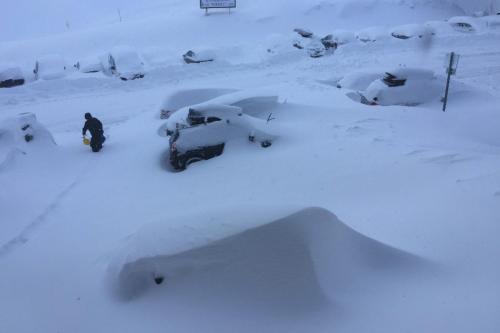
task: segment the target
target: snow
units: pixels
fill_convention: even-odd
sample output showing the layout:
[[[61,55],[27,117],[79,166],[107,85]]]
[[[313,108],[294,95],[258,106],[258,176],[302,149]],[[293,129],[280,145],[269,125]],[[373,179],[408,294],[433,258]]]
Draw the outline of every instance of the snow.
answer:
[[[0,65],[0,81],[24,79],[22,72],[20,68],[15,66],[16,65],[11,65],[3,64],[5,65]]]
[[[66,76],[66,62],[62,56],[58,54],[51,54],[39,57],[36,62],[35,69],[35,76],[37,79],[50,80],[59,79]]]
[[[381,79],[376,80],[369,85],[363,95],[369,102],[381,105],[402,105],[413,106],[428,102],[437,99],[441,93],[440,89],[444,84],[444,80],[437,78],[432,70],[416,68],[399,68],[387,71],[387,73],[393,75],[398,79],[406,80],[403,85],[397,86],[389,86]]]
[[[207,17],[196,2],[149,0],[139,2],[54,0],[45,2],[24,0],[4,4],[0,34],[0,63],[20,67],[28,83],[0,91],[0,332],[363,332],[496,332],[500,330],[500,270],[498,266],[500,202],[499,31],[492,23],[497,17],[469,17],[483,28],[467,33],[454,30],[446,20],[480,11],[490,13],[491,1],[366,0],[240,1],[234,11],[214,10]],[[202,104],[227,105],[243,109],[242,119],[278,138],[267,149],[249,141],[246,130],[227,142],[222,155],[192,164],[183,172],[173,172],[168,166],[169,143],[159,113],[165,107],[182,120],[187,107]],[[94,63],[97,55],[108,55],[119,45],[126,45],[143,64],[144,79],[124,81],[101,73],[87,74],[55,64],[58,80],[30,80],[35,61],[53,53],[66,64]],[[365,105],[351,100],[345,93],[365,90],[374,74],[396,70],[421,85],[397,94],[405,98],[418,98],[419,105]],[[339,30],[372,34],[371,43],[354,40],[317,59],[292,46],[296,27],[310,29],[318,38]],[[101,152],[94,155],[82,142],[81,132],[86,111],[102,120],[107,139]],[[457,74],[452,76],[447,112],[441,111],[445,82],[444,58],[451,50],[461,55]],[[427,38],[394,39],[389,31],[408,23],[431,28],[436,34]],[[218,61],[191,66],[181,62],[186,50],[214,50]],[[342,89],[335,87],[340,78],[345,81]]]

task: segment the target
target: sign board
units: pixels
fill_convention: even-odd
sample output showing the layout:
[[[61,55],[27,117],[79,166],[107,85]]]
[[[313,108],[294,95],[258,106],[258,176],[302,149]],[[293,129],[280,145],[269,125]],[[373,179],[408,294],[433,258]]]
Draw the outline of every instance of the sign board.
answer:
[[[459,61],[460,55],[457,54],[453,52],[449,53],[447,53],[445,60],[444,66],[446,69],[446,73],[448,74],[455,75],[456,73]]]
[[[200,9],[219,8],[236,8],[236,0],[200,0]]]

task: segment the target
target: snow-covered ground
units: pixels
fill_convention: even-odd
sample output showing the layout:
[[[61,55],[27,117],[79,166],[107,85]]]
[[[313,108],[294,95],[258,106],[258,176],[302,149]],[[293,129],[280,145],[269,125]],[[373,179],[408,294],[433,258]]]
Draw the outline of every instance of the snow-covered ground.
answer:
[[[489,7],[480,2],[363,0],[351,1],[240,1],[230,15],[225,11],[213,11],[206,17],[195,2],[150,0],[141,2],[87,1],[88,5],[53,0],[45,7],[34,1],[21,0],[38,14],[15,7],[0,28],[0,63],[13,63],[29,73],[37,59],[55,54],[64,58],[69,67],[64,78],[40,80],[0,91],[0,332],[472,332],[498,332],[500,328],[500,269],[497,263],[500,249],[500,29],[492,25],[472,34],[437,28],[433,37],[402,40],[389,36],[392,28],[405,24],[422,24],[464,15]],[[179,101],[166,100],[177,107],[201,103],[199,91],[263,90],[279,95],[279,103],[269,110],[282,131],[271,147],[264,149],[243,139],[228,142],[222,156],[193,164],[184,172],[173,172],[168,165],[168,139],[158,133],[165,121],[159,118],[167,96],[181,96]],[[417,106],[368,106],[353,101],[345,94],[368,86],[358,73],[372,75],[402,67],[430,69],[443,81],[445,55],[452,50],[461,55],[457,75],[452,77],[448,112],[442,112],[439,97]],[[126,82],[100,73],[84,74],[70,68],[78,60],[95,58],[123,44],[134,48],[145,63],[145,78]],[[350,41],[331,54],[315,60],[293,46],[295,28],[310,29],[321,37],[340,29],[381,33],[386,30],[388,35],[373,42]],[[107,139],[102,152],[95,155],[80,141],[85,112],[90,112],[102,121]],[[215,62],[187,65],[181,57],[188,50],[211,50],[217,56]],[[39,29],[14,29],[12,23],[29,20],[32,14]],[[34,139],[26,143],[24,125],[28,116]],[[77,19],[63,18],[73,10]],[[337,89],[338,82],[349,83]]]

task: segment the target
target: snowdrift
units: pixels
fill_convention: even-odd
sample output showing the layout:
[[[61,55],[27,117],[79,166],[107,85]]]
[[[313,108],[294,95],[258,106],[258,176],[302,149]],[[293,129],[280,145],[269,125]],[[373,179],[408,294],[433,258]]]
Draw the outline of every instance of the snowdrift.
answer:
[[[401,274],[413,274],[423,261],[412,255],[373,240],[353,230],[344,224],[332,213],[322,208],[307,208],[291,214],[289,210],[268,210],[256,209],[223,214],[205,214],[187,221],[184,228],[173,228],[168,222],[149,225],[127,239],[125,246],[110,266],[109,279],[114,291],[121,299],[131,300],[149,293],[166,293],[166,299],[195,297],[194,302],[200,301],[229,306],[244,306],[256,311],[283,311],[289,314],[307,313],[337,302],[345,295],[352,296],[358,292],[375,291],[381,278],[388,284],[396,275],[401,282]]]

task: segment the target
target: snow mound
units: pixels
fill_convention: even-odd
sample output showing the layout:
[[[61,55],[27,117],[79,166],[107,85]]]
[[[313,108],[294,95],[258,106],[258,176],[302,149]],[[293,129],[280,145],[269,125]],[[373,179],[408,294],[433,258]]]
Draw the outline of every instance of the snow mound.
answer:
[[[37,120],[35,115],[31,113],[23,113],[16,117],[6,119],[0,123],[0,168],[5,167],[9,161],[13,161],[17,155],[25,155],[38,150],[43,150],[55,146],[55,142],[50,132],[41,124]]]
[[[290,214],[291,210],[267,210],[257,209],[221,214],[205,214],[185,222],[185,228],[174,228],[169,222],[148,225],[128,238],[124,248],[110,266],[109,275],[111,284],[120,298],[129,300],[165,292],[165,301],[178,297],[186,298],[195,297],[219,304],[248,306],[259,311],[285,311],[289,313],[306,313],[339,301],[345,295],[368,290],[377,286],[377,281],[390,281],[395,275],[401,281],[401,274],[414,274],[422,261],[414,256],[371,239],[351,229],[330,212],[321,208],[306,208]]]

